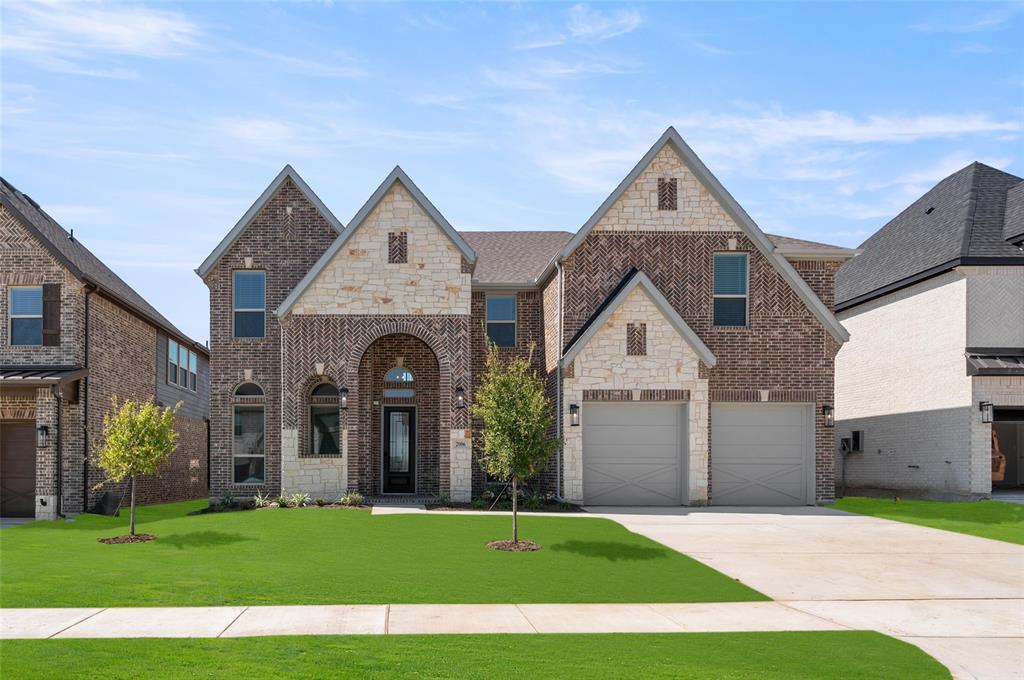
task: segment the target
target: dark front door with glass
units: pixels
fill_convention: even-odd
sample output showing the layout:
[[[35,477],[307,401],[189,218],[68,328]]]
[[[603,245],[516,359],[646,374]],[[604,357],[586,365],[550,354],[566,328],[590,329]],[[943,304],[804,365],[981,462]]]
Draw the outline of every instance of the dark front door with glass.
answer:
[[[402,407],[384,407],[383,418],[383,493],[415,493],[415,459],[416,445],[415,408],[406,406]]]

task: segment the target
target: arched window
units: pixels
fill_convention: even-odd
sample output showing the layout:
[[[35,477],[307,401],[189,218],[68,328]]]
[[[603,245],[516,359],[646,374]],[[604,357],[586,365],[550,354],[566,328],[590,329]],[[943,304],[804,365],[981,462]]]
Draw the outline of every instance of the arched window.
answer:
[[[410,398],[415,396],[415,390],[412,386],[414,379],[413,373],[407,368],[399,366],[391,369],[386,373],[384,378],[385,386],[383,392],[384,398]],[[397,387],[388,385],[388,383],[400,383],[408,386]]]
[[[246,382],[238,386],[235,391],[235,396],[264,396],[264,390],[258,385],[251,382]]]
[[[391,369],[386,373],[384,380],[387,382],[413,382],[414,378],[413,373],[407,368],[399,366]]]
[[[265,429],[264,406],[259,399],[251,402],[237,403],[233,406],[233,483],[238,484],[247,484],[252,485],[263,484],[265,480],[265,461],[264,438]],[[241,397],[264,397],[264,390],[255,383],[247,382],[238,386],[235,391],[235,395]]]
[[[333,383],[320,383],[311,390],[310,419],[310,450],[312,455],[320,456],[340,455],[340,439],[339,390]]]

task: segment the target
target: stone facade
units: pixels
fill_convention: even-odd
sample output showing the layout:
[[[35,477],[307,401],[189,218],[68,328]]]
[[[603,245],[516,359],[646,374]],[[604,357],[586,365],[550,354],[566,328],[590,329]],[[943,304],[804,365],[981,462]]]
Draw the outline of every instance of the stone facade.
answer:
[[[564,379],[563,395],[566,410],[571,403],[580,406],[580,427],[569,427],[564,430],[563,488],[565,497],[572,502],[583,502],[583,461],[582,432],[586,425],[587,412],[584,393],[600,390],[624,392],[633,400],[641,400],[641,391],[664,390],[663,397],[687,397],[688,500],[691,505],[705,505],[708,498],[708,379],[702,376],[701,361],[694,350],[665,317],[642,288],[635,288],[574,358],[573,377]],[[626,329],[630,323],[646,323],[647,354],[638,356],[628,354]]]
[[[329,264],[303,293],[291,310],[294,315],[313,314],[415,316],[441,314],[469,314],[471,274],[462,272],[462,254],[456,246],[432,220],[401,184],[396,182],[346,242]],[[390,237],[391,233],[406,233],[406,242],[402,250],[406,256],[401,263],[390,263]]]

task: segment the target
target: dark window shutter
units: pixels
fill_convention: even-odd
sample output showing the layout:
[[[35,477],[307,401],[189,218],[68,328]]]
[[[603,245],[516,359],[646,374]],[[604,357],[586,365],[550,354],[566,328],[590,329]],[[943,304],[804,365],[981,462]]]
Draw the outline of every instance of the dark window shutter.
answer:
[[[43,346],[60,346],[61,337],[61,297],[61,284],[43,284]]]

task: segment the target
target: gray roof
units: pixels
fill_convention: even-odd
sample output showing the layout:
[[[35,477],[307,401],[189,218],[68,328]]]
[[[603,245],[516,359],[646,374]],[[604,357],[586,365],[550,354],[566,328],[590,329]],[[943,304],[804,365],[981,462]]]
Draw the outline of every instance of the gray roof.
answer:
[[[0,371],[0,382],[11,387],[32,387],[52,385],[59,385],[86,377],[89,373],[88,369],[72,366],[1,366]]]
[[[1007,191],[1006,204],[1004,215],[1004,237],[1013,243],[1020,244],[1024,239],[1024,181]]]
[[[18,190],[5,179],[0,176],[0,201],[51,254],[60,263],[79,279],[96,286],[100,292],[127,307],[156,326],[168,333],[193,344],[195,348],[208,355],[208,351],[205,346],[191,339],[161,314],[140,295],[85,247],[78,238],[73,238],[31,198]]]
[[[571,233],[563,231],[460,231],[461,235],[478,255],[473,275],[473,285],[512,286],[520,285],[533,286],[538,284],[560,251],[572,237]]]
[[[1024,264],[1024,252],[1006,240],[1008,231],[1020,231],[1020,190],[1021,178],[980,163],[975,162],[941,181],[862,244],[860,255],[844,264],[838,272],[836,283],[836,305],[849,307],[925,277],[941,273],[961,264]],[[1008,191],[1015,187],[1010,214],[1006,211]],[[1005,217],[1018,223],[1018,227],[1007,227]]]
[[[966,353],[967,365],[967,375],[1012,376],[1024,376],[1024,350],[1004,349],[973,349],[969,348]]]
[[[789,258],[802,259],[837,259],[846,260],[859,254],[858,250],[786,236],[770,234],[765,234],[775,246],[775,252]]]

